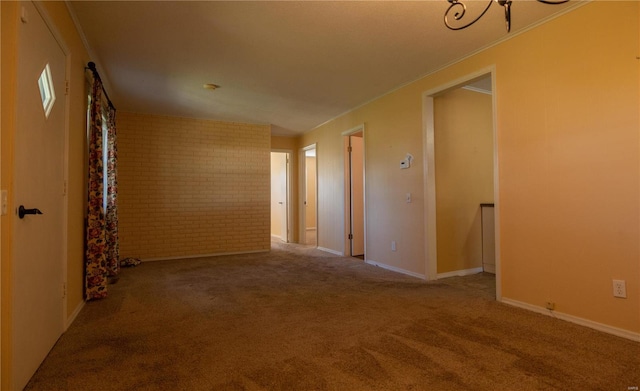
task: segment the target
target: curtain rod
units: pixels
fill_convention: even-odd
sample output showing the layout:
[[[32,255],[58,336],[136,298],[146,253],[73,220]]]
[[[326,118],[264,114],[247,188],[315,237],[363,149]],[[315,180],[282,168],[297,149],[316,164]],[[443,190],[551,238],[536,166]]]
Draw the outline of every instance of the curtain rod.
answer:
[[[88,69],[91,70],[95,78],[99,79],[102,84],[102,81],[96,67],[96,64],[93,62],[88,62],[87,67],[84,69]],[[107,100],[109,107],[110,107],[114,110],[116,110],[105,89],[103,84],[102,89],[102,90]]]

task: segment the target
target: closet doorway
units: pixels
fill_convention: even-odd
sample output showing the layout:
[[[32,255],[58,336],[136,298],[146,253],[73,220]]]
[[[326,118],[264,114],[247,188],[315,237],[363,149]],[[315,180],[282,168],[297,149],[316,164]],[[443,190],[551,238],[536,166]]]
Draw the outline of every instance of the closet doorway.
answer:
[[[285,242],[290,242],[289,218],[291,214],[289,210],[290,200],[289,178],[290,174],[289,161],[290,163],[290,152],[271,151],[271,236]]]
[[[318,166],[316,145],[314,144],[304,148],[301,152],[301,164],[302,184],[301,188],[303,202],[302,207],[301,218],[302,222],[301,227],[301,243],[317,247],[318,243],[318,204],[317,200],[318,188],[317,172]]]
[[[497,275],[492,278],[497,300],[501,298],[499,251],[499,212],[495,114],[494,69],[488,69],[424,94],[426,170],[426,230],[427,276],[429,280],[457,276],[474,275],[484,272],[487,282],[492,274]]]

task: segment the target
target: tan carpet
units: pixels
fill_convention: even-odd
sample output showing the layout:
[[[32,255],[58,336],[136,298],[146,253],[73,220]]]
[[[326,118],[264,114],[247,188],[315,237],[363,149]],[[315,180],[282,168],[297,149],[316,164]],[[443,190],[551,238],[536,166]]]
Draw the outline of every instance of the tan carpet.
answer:
[[[367,265],[358,260],[333,256],[296,245],[275,244],[270,253],[147,263],[122,271],[120,281],[111,287],[108,299],[88,303],[72,326],[61,339],[28,385],[27,390],[599,390],[623,390],[640,385],[640,344],[495,302],[493,276],[484,274],[429,283]]]

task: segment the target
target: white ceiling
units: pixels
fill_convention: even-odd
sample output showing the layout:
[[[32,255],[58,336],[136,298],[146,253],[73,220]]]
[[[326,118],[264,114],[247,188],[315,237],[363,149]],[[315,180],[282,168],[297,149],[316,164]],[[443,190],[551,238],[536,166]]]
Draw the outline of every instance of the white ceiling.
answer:
[[[442,1],[257,1],[198,1],[69,1],[70,8],[81,28],[107,87],[109,94],[118,110],[155,114],[266,124],[272,124],[273,134],[286,135],[303,133],[345,112],[464,57],[506,36],[503,10],[495,3],[480,22],[465,30],[451,31],[444,26],[443,18],[449,2]],[[547,5],[532,1],[515,0],[512,9],[512,35],[532,24],[565,10],[575,4]],[[467,18],[478,16],[486,2],[470,1]],[[203,83],[214,83],[222,86],[214,91],[203,89]]]

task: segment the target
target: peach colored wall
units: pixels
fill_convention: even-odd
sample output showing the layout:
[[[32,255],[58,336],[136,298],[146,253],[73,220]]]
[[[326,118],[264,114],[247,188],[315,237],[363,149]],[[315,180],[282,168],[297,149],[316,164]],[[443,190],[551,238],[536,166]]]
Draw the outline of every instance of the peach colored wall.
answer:
[[[339,119],[323,127],[312,131],[303,135],[301,145],[306,146],[316,143],[317,171],[317,180],[316,184],[318,189],[317,208],[317,227],[318,247],[325,248],[344,254],[344,172],[343,139],[339,133],[350,128],[347,126],[339,128]]]
[[[412,83],[335,119],[303,135],[302,144],[318,143],[319,229],[320,246],[344,252],[344,176],[341,132],[366,123],[367,221],[367,259],[417,275],[424,275],[426,268],[424,212],[422,101],[424,93],[491,67],[495,68],[496,120],[499,189],[500,271],[503,298],[542,308],[546,301],[554,301],[558,312],[636,333],[640,332],[640,262],[639,115],[640,103],[638,61],[640,4],[636,2],[591,2],[548,22]],[[612,278],[627,280],[628,299],[612,298]],[[416,157],[412,169],[400,170],[398,164],[408,151]],[[398,252],[391,252],[388,245],[393,240],[398,241]],[[413,193],[413,203],[406,204],[403,195],[408,192]]]
[[[84,67],[90,59],[63,1],[40,2],[69,53],[68,142],[68,196],[67,225],[67,302],[67,322],[74,317],[83,302],[84,232],[84,200],[86,193],[86,184],[85,179],[87,172],[85,164],[86,134],[86,103]],[[17,25],[19,18],[19,2],[4,2],[0,3],[2,9],[2,30],[1,35],[2,57],[2,147],[1,156],[2,178],[2,188],[8,190],[10,210],[13,208],[13,135],[15,131],[15,97]],[[11,246],[11,238],[13,215],[9,214],[0,218],[2,226],[2,337],[2,389],[9,389],[10,375],[9,367],[11,356],[10,346],[11,304],[10,296],[12,275],[11,270],[12,255]]]
[[[137,257],[143,259],[151,259],[251,251],[268,251],[270,247],[270,128],[266,126],[119,112],[117,117],[119,158],[119,208],[121,257]]]
[[[500,164],[501,240],[503,287],[506,297],[542,306],[545,299],[556,302],[556,310],[636,332],[640,331],[639,242],[638,200],[639,195],[638,148],[639,124],[638,55],[639,30],[637,2],[594,2],[515,40],[506,43],[504,49],[512,54],[498,69],[498,143]],[[627,280],[629,299],[615,299],[611,295],[613,278]]]
[[[493,203],[494,182],[493,177],[493,147],[492,96],[459,88],[434,98],[434,128],[436,184],[437,242],[437,272],[442,273],[482,267],[482,241],[480,203]]]
[[[366,259],[417,274],[425,274],[425,266],[422,244],[424,240],[423,215],[423,174],[421,112],[422,102],[420,93],[415,99],[406,99],[398,91],[340,117],[303,135],[302,145],[317,143],[318,169],[318,223],[319,246],[342,253],[346,253],[345,208],[344,192],[345,182],[344,142],[342,133],[365,123],[366,141],[365,145],[366,199]],[[401,170],[399,164],[409,152],[415,157],[410,169]],[[405,203],[405,193],[412,193],[413,203]],[[391,252],[391,241],[397,242],[397,251]]]
[[[271,148],[275,150],[289,150],[293,152],[300,148],[298,144],[298,139],[294,137],[276,136],[271,136]]]

